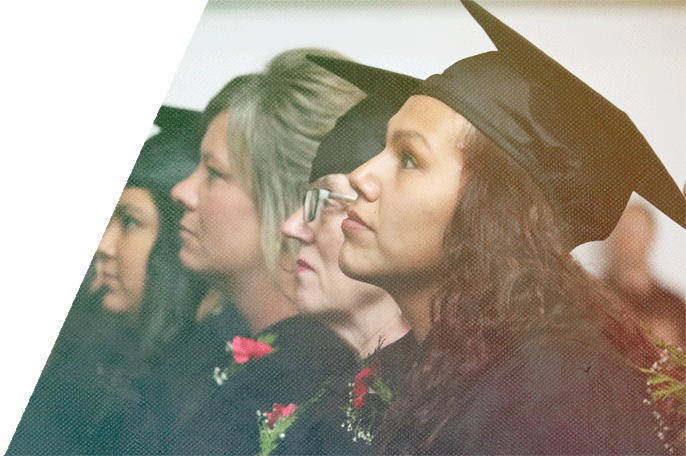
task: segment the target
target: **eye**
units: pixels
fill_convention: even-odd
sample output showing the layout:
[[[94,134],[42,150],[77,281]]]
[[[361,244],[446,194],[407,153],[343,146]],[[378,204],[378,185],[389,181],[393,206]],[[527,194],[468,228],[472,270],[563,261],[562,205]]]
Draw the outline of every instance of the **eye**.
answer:
[[[417,163],[415,159],[410,153],[406,152],[402,152],[400,156],[400,167],[406,169],[413,169],[417,167]]]
[[[128,230],[142,226],[141,222],[136,218],[126,214],[123,214],[120,221],[122,227],[124,230]]]
[[[337,212],[345,209],[350,205],[350,200],[333,196],[331,196],[322,201],[322,209],[333,212]]]
[[[212,181],[223,177],[222,173],[211,167],[207,166],[206,167],[206,174],[207,180],[211,182]]]

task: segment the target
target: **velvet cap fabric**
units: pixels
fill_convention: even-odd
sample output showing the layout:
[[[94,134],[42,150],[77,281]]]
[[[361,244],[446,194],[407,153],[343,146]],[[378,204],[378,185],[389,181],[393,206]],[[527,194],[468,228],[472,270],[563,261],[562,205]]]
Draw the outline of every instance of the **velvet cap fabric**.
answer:
[[[195,139],[205,133],[197,131],[202,128],[202,112],[188,109],[162,105],[159,110],[153,123],[158,126],[161,130],[169,132],[171,131],[188,134]]]
[[[159,111],[154,123],[162,129],[159,133],[147,139],[143,146],[126,185],[136,187],[152,189],[168,195],[175,184],[189,176],[197,166],[197,158],[199,151],[199,147],[203,134],[200,126],[201,112],[184,109],[162,106]]]

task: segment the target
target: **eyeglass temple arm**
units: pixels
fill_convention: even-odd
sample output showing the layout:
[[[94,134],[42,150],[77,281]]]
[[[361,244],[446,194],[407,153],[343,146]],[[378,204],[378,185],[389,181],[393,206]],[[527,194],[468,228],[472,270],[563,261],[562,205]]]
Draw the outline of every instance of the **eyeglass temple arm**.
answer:
[[[330,198],[343,199],[352,201],[357,199],[357,196],[346,195],[333,192],[328,192],[328,193],[327,197]]]

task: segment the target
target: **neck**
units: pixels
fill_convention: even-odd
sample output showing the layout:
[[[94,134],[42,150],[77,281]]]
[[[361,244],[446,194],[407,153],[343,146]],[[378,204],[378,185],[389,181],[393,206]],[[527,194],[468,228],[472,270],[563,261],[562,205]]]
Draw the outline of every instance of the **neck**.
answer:
[[[248,269],[240,273],[225,277],[221,282],[222,287],[233,299],[238,310],[246,320],[252,335],[259,333],[274,324],[297,314],[296,310],[292,302],[281,292],[268,273],[266,266],[263,264],[257,267]]]
[[[408,332],[410,326],[403,318],[397,305],[388,294],[383,293],[381,297],[374,297],[371,302],[362,304],[353,312],[335,316],[328,315],[325,322],[343,339],[356,350],[360,359],[364,359],[373,353],[382,344],[386,346],[398,340]]]
[[[423,342],[432,326],[431,320],[430,307],[431,299],[436,291],[438,286],[434,284],[424,285],[419,284],[409,281],[395,280],[391,287],[385,288],[391,295],[401,310],[403,315],[411,327],[414,335],[418,343]]]
[[[198,323],[205,318],[205,316],[220,305],[222,300],[222,293],[217,287],[211,287],[204,296],[199,305],[197,309],[195,318]]]

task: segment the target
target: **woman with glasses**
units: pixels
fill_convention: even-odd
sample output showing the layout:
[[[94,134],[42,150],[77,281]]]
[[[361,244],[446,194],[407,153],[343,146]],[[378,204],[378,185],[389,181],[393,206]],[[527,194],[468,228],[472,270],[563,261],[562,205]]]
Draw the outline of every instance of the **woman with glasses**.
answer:
[[[343,233],[339,225],[344,220],[349,202],[357,197],[349,184],[346,174],[335,173],[316,178],[305,197],[303,206],[284,223],[283,232],[286,237],[299,241],[296,263],[295,303],[300,312],[314,315],[329,326],[357,352],[357,356],[362,359],[370,355],[383,341],[385,346],[403,336],[409,329],[401,316],[396,304],[389,295],[377,287],[351,279],[344,275],[338,265],[338,254],[343,241]]]
[[[387,121],[409,96],[418,81],[402,75],[389,75],[389,81],[377,81],[397,91],[397,97],[367,97],[341,117],[319,146],[310,177],[311,184],[303,199],[303,205],[287,219],[282,228],[283,235],[297,242],[296,265],[295,302],[300,312],[310,314],[328,326],[353,349],[361,364],[332,378],[325,396],[300,415],[272,454],[363,454],[374,450],[354,429],[348,429],[348,417],[345,410],[351,399],[352,383],[363,365],[373,365],[377,377],[382,379],[389,388],[396,390],[402,377],[412,364],[416,343],[394,300],[381,288],[346,277],[338,266],[338,256],[344,239],[341,224],[351,203],[358,196],[348,182],[349,172],[381,151]],[[374,406],[381,415],[385,403],[367,404],[367,410]],[[367,432],[371,435],[376,429],[376,422]]]
[[[358,195],[342,224],[345,237],[339,260],[342,269],[348,276],[382,287],[396,300],[421,346],[419,359],[405,379],[401,395],[386,413],[380,433],[381,452],[392,454],[658,454],[670,451],[664,416],[647,391],[646,377],[636,366],[649,367],[657,358],[652,344],[628,317],[624,306],[571,259],[569,248],[609,235],[633,191],[640,193],[681,226],[686,227],[686,200],[650,147],[627,116],[516,33],[471,1],[462,2],[487,32],[499,50],[465,59],[422,82],[418,90],[389,121],[384,150],[351,173],[349,182]],[[358,74],[366,69],[339,61],[336,74]],[[368,91],[365,78],[349,77]]]

